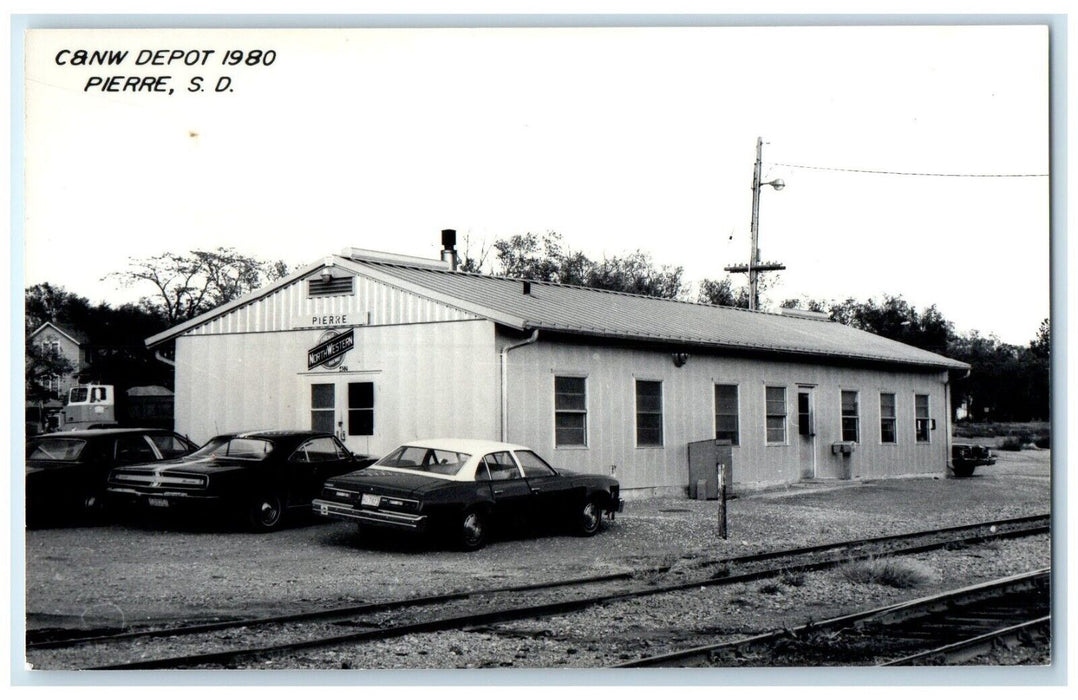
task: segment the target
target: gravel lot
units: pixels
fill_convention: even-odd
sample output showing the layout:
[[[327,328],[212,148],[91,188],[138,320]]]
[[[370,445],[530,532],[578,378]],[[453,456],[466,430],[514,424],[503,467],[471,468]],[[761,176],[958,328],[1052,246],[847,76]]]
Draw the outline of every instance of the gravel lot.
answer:
[[[422,547],[406,540],[358,538],[350,524],[317,522],[266,535],[214,530],[182,523],[159,525],[133,523],[31,530],[26,535],[26,626],[92,628],[176,618],[201,619],[274,613],[516,583],[553,580],[588,574],[638,570],[660,565],[802,545],[1048,512],[1050,504],[1049,452],[1045,451],[1002,452],[998,465],[980,468],[974,478],[958,480],[924,478],[800,486],[733,499],[729,505],[729,540],[717,538],[717,502],[664,499],[629,501],[625,510],[596,537],[583,539],[559,534],[495,541],[479,552],[463,553]]]

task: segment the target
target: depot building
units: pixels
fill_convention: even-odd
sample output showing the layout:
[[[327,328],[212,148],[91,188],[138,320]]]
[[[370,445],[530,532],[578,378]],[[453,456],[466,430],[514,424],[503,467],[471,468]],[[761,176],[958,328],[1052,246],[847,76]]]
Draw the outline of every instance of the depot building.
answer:
[[[151,348],[175,341],[175,429],[200,443],[218,434],[252,429],[312,429],[337,433],[354,453],[380,456],[404,441],[427,437],[495,439],[531,446],[556,466],[584,472],[615,473],[626,496],[689,494],[689,444],[725,439],[731,443],[734,482],[746,488],[809,480],[947,474],[950,449],[949,379],[969,372],[967,364],[830,321],[820,314],[759,312],[456,271],[452,232],[446,231],[441,261],[348,248],[255,292],[146,340]]]

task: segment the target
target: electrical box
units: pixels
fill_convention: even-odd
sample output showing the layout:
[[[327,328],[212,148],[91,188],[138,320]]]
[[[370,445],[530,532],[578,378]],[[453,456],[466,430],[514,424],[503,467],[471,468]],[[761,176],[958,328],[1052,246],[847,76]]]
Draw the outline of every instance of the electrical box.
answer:
[[[832,444],[832,453],[836,455],[851,455],[854,451],[855,443],[851,442],[837,442]]]

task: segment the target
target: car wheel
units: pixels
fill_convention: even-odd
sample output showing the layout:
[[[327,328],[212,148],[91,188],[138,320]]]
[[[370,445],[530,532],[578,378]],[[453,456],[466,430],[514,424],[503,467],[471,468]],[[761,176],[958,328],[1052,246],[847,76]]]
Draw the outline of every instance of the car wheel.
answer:
[[[601,529],[602,523],[602,509],[597,499],[593,499],[587,500],[579,512],[578,529],[578,533],[583,536],[591,536],[597,533]]]
[[[960,466],[954,466],[954,473],[956,477],[969,477],[973,475],[975,467],[970,465],[964,465]]]
[[[465,512],[460,521],[458,544],[465,551],[474,551],[484,547],[487,537],[487,520],[483,512],[476,510],[470,510]]]
[[[249,507],[248,516],[249,523],[255,531],[266,532],[277,529],[283,520],[284,510],[283,499],[277,494],[267,494],[254,500]]]

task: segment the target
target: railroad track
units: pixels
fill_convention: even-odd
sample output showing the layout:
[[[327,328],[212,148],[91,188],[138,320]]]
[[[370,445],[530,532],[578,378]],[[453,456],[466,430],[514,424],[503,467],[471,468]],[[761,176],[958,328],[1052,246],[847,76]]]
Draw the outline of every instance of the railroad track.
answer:
[[[992,650],[1001,640],[1010,639],[1045,644],[1050,634],[1050,569],[1043,569],[922,598],[722,644],[707,645],[626,662],[617,666],[624,668],[661,667],[697,667],[758,665],[777,666],[899,666],[962,663]]]
[[[791,570],[814,570],[869,557],[914,553],[1009,537],[1018,537],[1049,532],[1049,516],[1035,516],[933,530],[699,562],[687,572],[686,580],[664,584],[669,566],[637,574],[617,574],[481,591],[466,591],[440,596],[385,602],[287,615],[127,632],[74,639],[28,639],[27,651],[67,650],[63,666],[71,668],[158,669],[237,664],[246,660],[308,649],[358,643],[440,630],[476,628],[501,622],[569,613],[604,603],[701,587],[723,585],[775,576]],[[126,658],[130,660],[104,666],[79,665],[76,647],[87,650],[82,656]],[[156,651],[172,655],[148,659],[144,641],[155,637],[167,640]],[[529,598],[543,597],[545,602],[521,605],[518,598],[526,592]],[[205,647],[218,648],[211,652],[200,651]],[[342,627],[354,630],[340,635]]]

